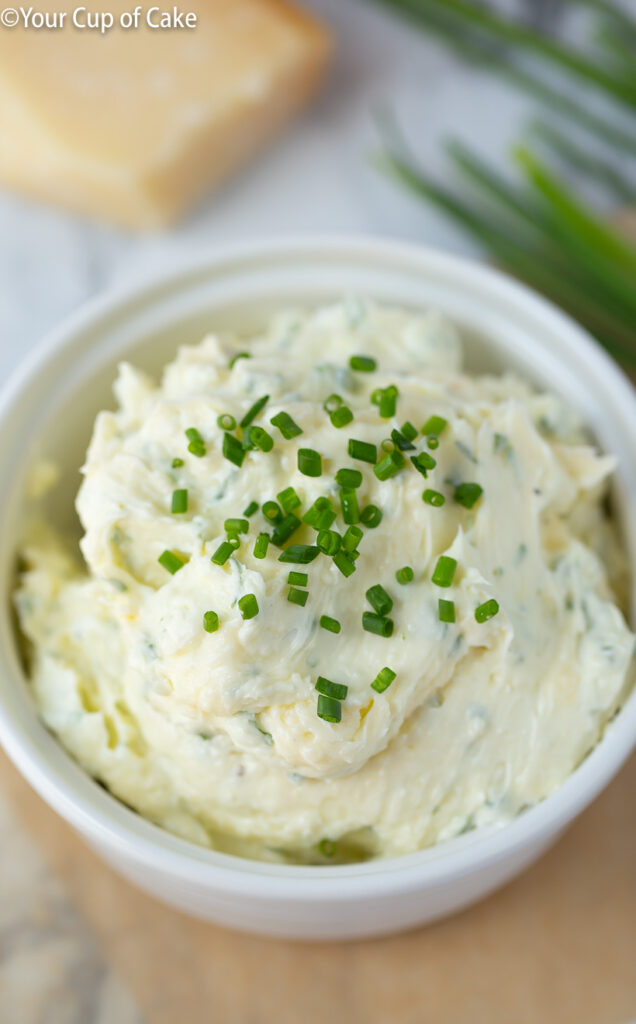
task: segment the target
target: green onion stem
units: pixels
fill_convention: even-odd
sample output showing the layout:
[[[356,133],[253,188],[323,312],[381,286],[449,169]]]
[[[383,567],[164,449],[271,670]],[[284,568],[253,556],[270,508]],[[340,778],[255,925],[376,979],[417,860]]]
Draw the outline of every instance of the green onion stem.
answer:
[[[400,183],[422,198],[426,199],[442,209],[485,246],[491,255],[513,273],[565,307],[578,319],[589,323],[592,330],[610,352],[627,363],[636,366],[636,353],[634,349],[633,324],[622,312],[615,308],[610,312],[595,303],[590,293],[554,273],[549,266],[529,254],[488,221],[442,187],[432,182],[397,154],[384,152],[379,165]]]
[[[611,164],[593,156],[583,148],[574,143],[564,134],[546,122],[536,118],[531,125],[531,131],[540,140],[571,169],[578,172],[582,171],[588,176],[609,188],[621,203],[636,204],[636,187]]]
[[[585,85],[594,85],[632,110],[636,105],[636,86],[616,77],[583,55],[552,38],[542,34],[519,22],[507,18],[471,0],[382,0],[390,7],[400,9],[416,21],[428,25],[432,16],[436,25],[440,22],[435,16],[441,13],[446,22],[446,30],[475,31],[477,35],[477,46],[482,39],[486,42],[501,42],[513,45],[518,50],[526,50],[579,78]]]

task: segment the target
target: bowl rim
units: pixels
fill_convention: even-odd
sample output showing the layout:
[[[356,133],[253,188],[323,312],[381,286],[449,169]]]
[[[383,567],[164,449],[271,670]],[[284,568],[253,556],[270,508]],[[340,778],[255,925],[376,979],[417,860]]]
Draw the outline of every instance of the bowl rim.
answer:
[[[353,865],[314,866],[278,864],[247,859],[205,848],[173,835],[123,805],[85,772],[42,725],[33,706],[29,728],[13,720],[0,702],[0,742],[13,762],[42,798],[87,839],[134,863],[159,870],[206,888],[222,888],[229,893],[301,900],[339,901],[439,886],[486,868],[566,826],[614,776],[636,745],[636,690],[631,693],[601,739],[579,767],[549,796],[504,826],[479,829],[415,853]],[[123,314],[129,303],[152,305],[153,296],[165,289],[185,284],[193,275],[210,274],[246,262],[260,264],[271,258],[294,258],[300,254],[325,259],[331,252],[354,263],[382,260],[410,264],[423,273],[434,268],[452,280],[459,289],[465,284],[499,300],[505,299],[559,329],[565,347],[612,390],[613,401],[631,425],[631,451],[636,454],[636,394],[618,366],[580,325],[544,298],[497,269],[429,247],[372,236],[350,236],[336,234],[249,241],[219,247],[180,262],[174,270],[136,276],[132,283],[112,288],[81,306],[43,339],[18,365],[0,392],[0,431],[6,424],[12,405],[32,380],[45,373],[58,354],[73,345],[76,336],[106,315]],[[68,779],[68,761],[87,785]],[[630,477],[636,494],[636,467]]]

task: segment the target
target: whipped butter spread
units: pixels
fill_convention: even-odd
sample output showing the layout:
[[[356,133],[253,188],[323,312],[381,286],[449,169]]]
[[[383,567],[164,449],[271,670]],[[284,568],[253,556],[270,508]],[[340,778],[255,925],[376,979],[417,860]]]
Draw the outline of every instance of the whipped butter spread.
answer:
[[[250,336],[213,335],[180,351],[158,381],[123,363],[115,387],[117,410],[98,414],[76,505],[83,529],[80,558],[48,527],[31,532],[24,545],[16,609],[26,638],[33,693],[43,720],[83,767],[141,815],[181,836],[220,850],[261,859],[324,863],[409,853],[480,826],[504,824],[558,788],[594,746],[629,690],[634,639],[620,610],[621,560],[604,500],[615,460],[594,448],[574,413],[553,395],[538,393],[515,376],[472,376],[462,371],[459,333],[443,317],[351,300],[313,311],[287,311]]]

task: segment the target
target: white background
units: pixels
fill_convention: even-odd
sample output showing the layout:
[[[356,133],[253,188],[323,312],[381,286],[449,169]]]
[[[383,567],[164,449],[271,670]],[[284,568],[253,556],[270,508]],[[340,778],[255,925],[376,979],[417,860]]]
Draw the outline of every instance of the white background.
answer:
[[[339,44],[327,88],[314,105],[271,150],[193,212],[179,228],[165,234],[135,235],[86,221],[11,194],[0,192],[0,380],[45,333],[92,294],[193,254],[231,240],[315,232],[363,232],[419,241],[469,253],[471,245],[444,218],[400,191],[374,168],[370,157],[380,147],[374,112],[387,103],[395,110],[426,168],[444,174],[442,142],[447,135],[461,134],[492,160],[504,165],[509,144],[519,131],[527,111],[524,99],[499,79],[462,66],[433,38],[428,38],[369,0],[304,0],[332,26]],[[532,15],[550,21],[559,16],[555,0],[501,0],[508,9],[530,4]]]

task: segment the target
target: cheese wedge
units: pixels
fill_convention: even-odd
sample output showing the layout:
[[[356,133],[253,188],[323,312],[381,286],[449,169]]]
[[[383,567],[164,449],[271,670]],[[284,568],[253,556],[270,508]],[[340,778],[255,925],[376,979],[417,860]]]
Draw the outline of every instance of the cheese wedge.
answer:
[[[317,90],[331,51],[330,35],[316,20],[282,0],[187,0],[181,11],[196,14],[196,27],[155,28],[164,15],[173,16],[173,6],[140,8],[139,27],[124,29],[118,20],[136,7],[130,0],[109,0],[108,4],[87,0],[78,18],[86,27],[73,26],[71,4],[61,28],[37,28],[32,25],[0,30],[0,183],[83,213],[134,228],[159,228],[172,222],[211,187],[219,183],[268,142]],[[87,27],[88,18],[107,7],[115,22],[107,31]],[[63,11],[59,0],[43,0],[37,11]]]

